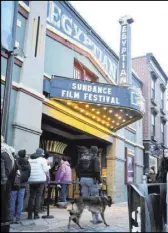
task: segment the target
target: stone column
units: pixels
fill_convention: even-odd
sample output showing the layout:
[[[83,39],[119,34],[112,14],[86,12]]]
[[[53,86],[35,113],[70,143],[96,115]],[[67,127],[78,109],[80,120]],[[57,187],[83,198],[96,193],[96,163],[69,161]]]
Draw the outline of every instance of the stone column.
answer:
[[[47,1],[42,2],[36,1],[30,1],[30,11],[26,26],[26,32],[24,46],[24,52],[26,56],[24,60],[21,72],[20,81],[19,79],[17,98],[15,110],[15,115],[13,125],[14,131],[13,140],[13,145],[16,150],[22,149],[26,149],[28,153],[33,153],[38,146],[39,148],[39,142],[40,136],[42,132],[41,127],[43,92],[43,80],[44,68],[45,46],[46,31],[47,9]]]
[[[114,157],[116,149],[116,144],[114,140],[114,143],[108,146],[107,149],[107,157],[106,155],[107,161],[107,179],[108,191],[108,195],[112,197],[114,201],[115,195],[115,166],[116,160],[114,160]]]

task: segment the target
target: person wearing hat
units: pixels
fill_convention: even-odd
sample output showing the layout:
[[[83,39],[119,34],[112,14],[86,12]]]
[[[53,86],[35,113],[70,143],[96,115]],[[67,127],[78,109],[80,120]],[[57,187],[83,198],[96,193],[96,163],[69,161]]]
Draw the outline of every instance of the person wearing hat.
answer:
[[[31,168],[31,174],[28,181],[30,185],[30,194],[28,206],[28,219],[32,219],[32,216],[34,210],[34,219],[38,219],[41,206],[42,199],[44,187],[50,167],[47,164],[47,162],[45,158],[44,157],[45,154],[43,149],[39,148],[38,148],[34,154],[32,154],[29,160]],[[34,207],[34,203],[35,201],[35,205]]]
[[[28,182],[28,180],[30,176],[31,169],[30,164],[26,158],[26,150],[21,150],[18,152],[18,156],[16,162],[19,168],[20,173],[21,175],[20,180],[19,189],[14,186],[13,186],[11,194],[11,198],[10,203],[11,203],[10,212],[11,221],[14,222],[16,216],[16,222],[20,221],[21,215],[23,209],[23,205],[25,192],[26,186]],[[16,201],[18,197],[17,208],[16,207]]]

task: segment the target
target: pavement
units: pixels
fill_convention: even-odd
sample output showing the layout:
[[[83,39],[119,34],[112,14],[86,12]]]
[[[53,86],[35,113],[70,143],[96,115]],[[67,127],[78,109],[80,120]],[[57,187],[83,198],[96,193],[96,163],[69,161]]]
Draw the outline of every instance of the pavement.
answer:
[[[27,220],[27,213],[23,212],[23,216],[21,220],[20,224],[12,224],[11,227],[10,232],[129,232],[128,211],[127,203],[122,203],[118,204],[113,204],[112,207],[107,207],[105,214],[106,223],[110,225],[111,226],[107,227],[102,223],[97,225],[92,224],[90,221],[92,219],[90,211],[84,210],[80,222],[82,227],[86,228],[84,229],[80,229],[77,225],[72,222],[71,225],[70,230],[67,229],[69,214],[67,210],[65,209],[61,209],[54,207],[51,206],[50,211],[50,215],[52,215],[55,217],[52,219],[45,219],[41,218],[37,220]],[[47,213],[43,213],[39,215],[41,217]]]

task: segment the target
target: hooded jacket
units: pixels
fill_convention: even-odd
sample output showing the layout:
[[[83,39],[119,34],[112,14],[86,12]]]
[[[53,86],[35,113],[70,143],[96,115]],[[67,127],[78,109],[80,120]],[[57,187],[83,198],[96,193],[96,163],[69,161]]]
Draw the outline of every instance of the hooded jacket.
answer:
[[[36,153],[34,153],[33,155],[32,153],[30,160],[29,158],[29,162],[31,167],[31,172],[28,182],[31,183],[45,183],[46,181],[46,175],[49,171],[49,165],[48,167],[47,162],[45,158],[41,157],[42,156]]]
[[[81,156],[81,158],[78,163],[76,167],[76,173],[79,179],[81,179],[83,177],[93,178],[94,179],[100,183],[101,183],[100,170],[100,163],[99,158],[98,158],[96,153],[93,153],[92,151],[89,153],[83,153]],[[82,169],[84,161],[87,157],[88,161],[89,159],[91,164],[90,167],[87,171]]]
[[[24,150],[22,150],[17,153],[21,156],[17,159],[18,166],[19,164],[21,175],[21,181],[20,188],[25,188],[27,184],[29,177],[30,177],[31,169],[29,161],[25,158],[26,151]],[[23,158],[22,156],[23,153]]]
[[[68,161],[62,161],[57,171],[56,170],[55,181],[56,183],[67,184],[71,184],[72,180],[72,171],[70,165]]]

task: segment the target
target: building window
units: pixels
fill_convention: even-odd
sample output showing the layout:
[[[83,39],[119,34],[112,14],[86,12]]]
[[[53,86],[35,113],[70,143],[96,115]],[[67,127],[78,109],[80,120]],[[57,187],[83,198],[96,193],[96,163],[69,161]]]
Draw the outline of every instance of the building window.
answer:
[[[161,108],[163,111],[164,107],[164,93],[161,89]]]
[[[73,75],[74,79],[78,79],[83,80],[95,82],[98,80],[98,77],[93,73],[85,67],[82,65],[84,64],[82,64],[76,60],[74,62],[74,73]]]
[[[154,138],[155,134],[155,119],[156,115],[152,113],[151,118],[151,136],[153,136]]]
[[[154,99],[155,99],[155,81],[152,77],[151,82],[151,98]]]
[[[161,122],[161,141],[164,145],[164,124],[165,123]]]
[[[74,79],[82,79],[82,74],[81,70],[77,69],[79,68],[74,67],[74,74],[73,75]]]

